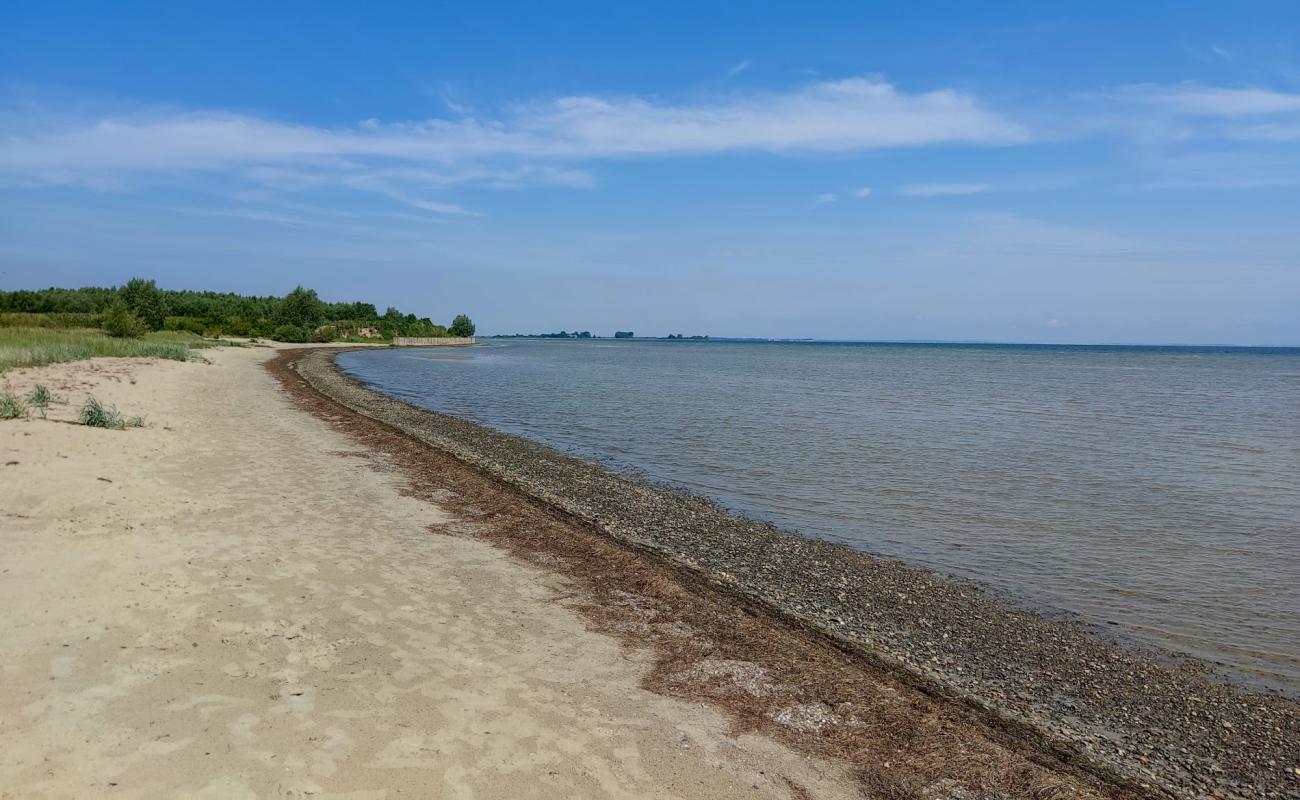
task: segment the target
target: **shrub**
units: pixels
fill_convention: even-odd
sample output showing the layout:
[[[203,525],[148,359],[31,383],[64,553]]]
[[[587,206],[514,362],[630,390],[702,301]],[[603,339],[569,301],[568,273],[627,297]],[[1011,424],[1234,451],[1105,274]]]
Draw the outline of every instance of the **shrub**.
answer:
[[[339,329],[333,325],[323,325],[314,331],[313,337],[313,341],[321,343],[333,342],[339,338]]]
[[[205,324],[203,320],[195,317],[185,317],[171,316],[166,319],[162,329],[168,331],[184,331],[202,335],[205,328]]]
[[[98,328],[101,324],[101,315],[93,313],[32,313],[15,312],[11,313],[0,313],[0,327],[33,327],[57,329]]]
[[[254,328],[253,323],[246,319],[241,317],[236,317],[227,320],[226,327],[226,331],[230,334],[236,336],[248,336],[252,333]]]
[[[279,342],[301,343],[310,341],[311,335],[307,329],[299,326],[286,324],[276,327],[271,337]]]
[[[4,393],[0,395],[0,419],[11,419],[26,418],[28,415],[28,409],[26,403],[20,398],[12,394]]]
[[[145,332],[146,328],[134,311],[127,307],[125,303],[118,301],[105,313],[103,320],[103,329],[111,336],[122,338],[138,337]]]
[[[122,430],[132,427],[143,427],[145,423],[144,419],[140,416],[124,418],[115,406],[106,407],[93,397],[89,397],[80,413],[78,420],[83,425],[108,429]]]

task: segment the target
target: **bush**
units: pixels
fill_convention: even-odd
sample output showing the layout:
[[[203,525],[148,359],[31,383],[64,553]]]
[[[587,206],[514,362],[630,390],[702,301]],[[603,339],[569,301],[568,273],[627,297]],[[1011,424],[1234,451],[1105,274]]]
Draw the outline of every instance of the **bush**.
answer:
[[[122,338],[138,337],[145,332],[146,328],[134,311],[127,307],[125,303],[118,301],[112,305],[103,317],[103,329],[111,336]]]
[[[333,325],[324,325],[314,331],[313,338],[313,342],[324,343],[333,342],[339,338],[339,329]]]
[[[253,323],[242,317],[235,317],[227,320],[226,325],[226,332],[231,335],[244,337],[248,336],[254,332],[254,328]]]
[[[296,343],[302,343],[310,341],[311,335],[307,329],[299,326],[285,324],[276,327],[271,337],[279,342]]]
[[[204,320],[193,317],[184,317],[172,316],[166,318],[163,326],[163,330],[172,331],[184,331],[201,335],[203,334],[205,328],[205,324]]]
[[[33,327],[57,329],[96,328],[101,326],[102,319],[100,314],[92,313],[35,313],[13,312],[11,313],[0,313],[0,327]]]

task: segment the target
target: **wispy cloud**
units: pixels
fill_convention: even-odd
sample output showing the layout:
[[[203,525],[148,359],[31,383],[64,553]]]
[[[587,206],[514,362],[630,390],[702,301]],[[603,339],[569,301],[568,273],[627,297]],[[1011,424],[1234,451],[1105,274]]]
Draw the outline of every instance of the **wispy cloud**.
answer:
[[[1138,186],[1148,189],[1212,189],[1235,190],[1267,188],[1300,184],[1300,154],[1252,153],[1214,151],[1150,157],[1141,165],[1146,180]]]
[[[985,183],[920,183],[903,185],[898,191],[899,195],[913,197],[926,197],[955,196],[979,194],[989,191],[991,187]]]
[[[835,193],[826,192],[818,195],[815,199],[817,204],[821,205],[833,203],[838,199]]]
[[[737,63],[727,70],[728,77],[734,77],[748,70],[752,65],[752,60],[746,59]]]
[[[64,122],[34,133],[30,117],[22,134],[10,131],[0,157],[0,174],[45,183],[81,182],[88,174],[223,170],[241,166],[408,162],[448,166],[498,159],[596,159],[637,156],[706,154],[742,150],[774,152],[842,151],[942,144],[1007,144],[1026,140],[1029,134],[1021,126],[984,107],[972,96],[948,89],[909,95],[878,79],[856,78],[807,84],[785,92],[733,93],[694,103],[672,104],[647,99],[577,96],[515,105],[496,119],[465,117],[386,124],[372,119],[351,128],[322,128],[218,112],[136,114],[101,118],[70,125]]]
[[[872,195],[872,188],[864,186],[854,190],[852,194],[857,198],[866,198]]]
[[[255,208],[199,208],[173,208],[173,212],[200,217],[219,217],[286,225],[307,225],[318,224],[311,220],[301,217],[293,216]]]
[[[591,166],[607,160],[759,152],[791,157],[925,146],[998,146],[1045,140],[1061,142],[1100,134],[1124,136],[1147,145],[1194,140],[1281,142],[1300,140],[1300,95],[1263,87],[1218,87],[1199,84],[1137,85],[1072,98],[1074,114],[1042,112],[1036,125],[1029,105],[1010,115],[990,108],[971,93],[947,89],[911,93],[876,77],[856,77],[838,80],[809,80],[782,90],[726,90],[675,102],[656,97],[576,95],[512,103],[489,113],[455,102],[448,117],[402,122],[368,118],[348,126],[323,127],[217,110],[95,110],[40,109],[28,95],[20,101],[0,99],[0,182],[12,185],[79,185],[102,191],[125,191],[153,181],[179,182],[194,174],[214,174],[239,184],[288,194],[328,186],[369,193],[433,214],[468,216],[475,212],[443,196],[460,185],[509,190],[530,187],[591,188],[596,182]],[[920,183],[901,186],[897,194],[912,197],[966,196],[992,190],[985,183]],[[843,192],[843,196],[867,197],[869,187]],[[733,65],[732,75],[749,68],[748,60]],[[1015,178],[999,177],[999,188]]]
[[[1218,117],[1238,117],[1283,114],[1300,112],[1300,94],[1288,93],[1257,87],[1233,88],[1215,87],[1189,83],[1170,86],[1140,85],[1122,88],[1118,94],[1119,99],[1191,116]]]

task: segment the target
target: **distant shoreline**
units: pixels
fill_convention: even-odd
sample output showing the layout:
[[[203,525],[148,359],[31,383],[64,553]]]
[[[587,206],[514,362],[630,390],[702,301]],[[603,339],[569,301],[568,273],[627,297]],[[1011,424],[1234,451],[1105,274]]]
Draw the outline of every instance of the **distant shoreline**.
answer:
[[[1300,345],[1168,344],[1116,343],[1071,343],[922,340],[878,340],[740,337],[710,336],[697,338],[669,339],[665,337],[629,337],[595,336],[587,338],[532,335],[490,335],[477,337],[482,341],[531,341],[648,343],[659,342],[710,344],[769,344],[891,347],[932,347],[962,349],[997,349],[1166,352],[1211,353],[1237,352],[1288,355],[1300,355]]]
[[[1287,698],[1220,683],[1198,663],[1168,664],[1159,652],[1127,650],[1095,639],[1077,624],[1047,619],[989,597],[976,587],[728,514],[705,500],[628,479],[543,446],[454,417],[418,409],[368,389],[342,374],[327,351],[295,357],[295,369],[316,389],[337,402],[394,427],[592,525],[617,540],[708,576],[709,580],[907,674],[936,691],[1033,730],[1062,750],[1079,752],[1090,763],[1174,793],[1218,791],[1243,798],[1255,784],[1289,790],[1298,776],[1290,772],[1294,741],[1300,740],[1300,706]],[[1257,732],[1247,744],[1237,731]]]

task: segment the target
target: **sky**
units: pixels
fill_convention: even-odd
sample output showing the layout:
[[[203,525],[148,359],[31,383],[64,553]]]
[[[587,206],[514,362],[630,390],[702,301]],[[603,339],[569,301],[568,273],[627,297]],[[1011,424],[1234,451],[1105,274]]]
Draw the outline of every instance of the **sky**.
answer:
[[[9,2],[0,29],[0,289],[119,284],[140,275],[167,287],[280,294],[302,283],[331,300],[364,300],[441,320],[469,312],[483,333],[583,330],[811,338],[1300,345],[1300,2],[1143,2],[653,3]]]

